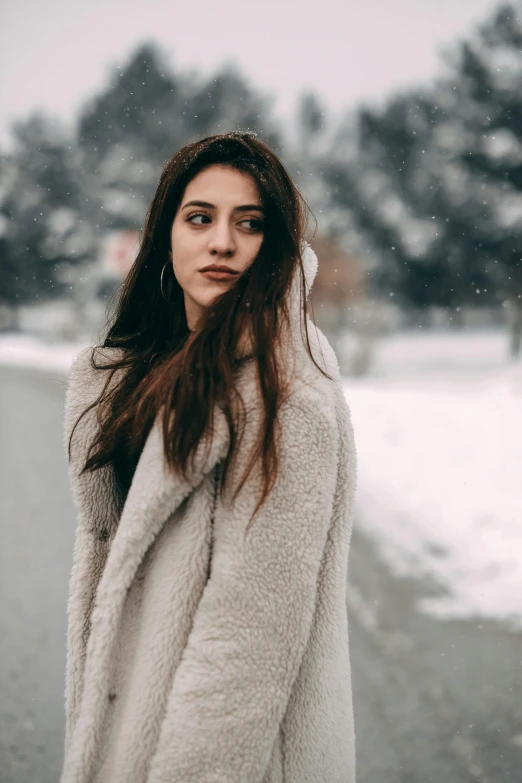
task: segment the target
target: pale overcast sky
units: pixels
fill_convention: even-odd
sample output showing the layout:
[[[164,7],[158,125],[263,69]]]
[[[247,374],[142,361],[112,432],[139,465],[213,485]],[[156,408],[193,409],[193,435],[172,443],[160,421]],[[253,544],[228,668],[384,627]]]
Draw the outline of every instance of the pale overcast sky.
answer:
[[[175,68],[192,68],[207,74],[222,62],[235,62],[253,85],[276,94],[275,111],[280,117],[290,116],[298,92],[309,87],[320,93],[327,108],[337,113],[361,101],[377,101],[401,86],[426,83],[440,68],[439,51],[464,35],[499,5],[498,0],[277,0],[183,0],[124,0],[60,0],[5,0],[0,20],[0,144],[6,144],[8,122],[39,106],[69,123],[84,99],[104,85],[111,64],[124,62],[133,48],[145,39],[156,38],[170,55]]]

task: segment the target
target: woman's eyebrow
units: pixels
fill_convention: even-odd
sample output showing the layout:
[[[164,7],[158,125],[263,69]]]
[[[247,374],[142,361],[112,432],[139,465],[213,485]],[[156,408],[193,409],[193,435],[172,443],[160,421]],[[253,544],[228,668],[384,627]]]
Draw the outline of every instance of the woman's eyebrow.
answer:
[[[215,205],[208,202],[196,200],[192,200],[183,205],[182,210],[190,206],[197,206],[211,209],[215,209]],[[237,211],[248,211],[255,210],[259,211],[264,214],[266,212],[262,206],[254,204],[248,204],[246,205],[242,205],[234,208]]]

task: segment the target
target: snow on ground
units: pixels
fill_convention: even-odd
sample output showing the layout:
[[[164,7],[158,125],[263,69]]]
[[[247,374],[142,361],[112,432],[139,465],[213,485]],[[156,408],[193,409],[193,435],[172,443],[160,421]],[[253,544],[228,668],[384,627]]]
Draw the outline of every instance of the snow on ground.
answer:
[[[82,347],[86,346],[88,342],[82,343],[65,342],[61,343],[43,342],[34,337],[16,334],[8,334],[0,337],[0,364],[14,366],[33,367],[66,373],[70,367],[73,360]]]
[[[397,574],[431,576],[444,591],[419,601],[420,609],[442,617],[481,616],[500,619],[515,627],[522,628],[522,362],[507,361],[507,338],[500,332],[454,336],[396,336],[381,342],[371,378],[345,380],[345,394],[352,412],[359,466],[356,524],[375,539],[382,556]]]
[[[363,379],[346,378],[345,394],[352,413],[358,458],[357,526],[375,539],[382,556],[397,574],[427,577],[443,589],[419,601],[419,608],[442,617],[480,616],[498,619],[522,629],[522,363],[507,359],[507,338],[503,332],[464,332],[463,334],[399,334],[380,341],[371,375]],[[0,362],[15,365],[38,366],[66,372],[82,344],[43,344],[28,338],[9,336],[0,339]]]

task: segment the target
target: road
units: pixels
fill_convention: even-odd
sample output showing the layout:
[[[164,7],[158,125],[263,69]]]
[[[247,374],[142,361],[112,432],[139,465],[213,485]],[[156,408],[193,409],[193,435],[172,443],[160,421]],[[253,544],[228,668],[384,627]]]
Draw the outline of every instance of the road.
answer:
[[[442,621],[417,612],[415,599],[433,592],[436,586],[393,576],[355,520],[350,556],[348,604],[356,734],[358,783],[522,783],[522,635],[483,619]],[[62,424],[65,381],[58,373],[0,367],[0,523],[2,527],[0,566],[0,783],[57,783],[61,769],[64,725],[63,706],[67,591],[74,535],[75,515],[69,490],[62,441]]]

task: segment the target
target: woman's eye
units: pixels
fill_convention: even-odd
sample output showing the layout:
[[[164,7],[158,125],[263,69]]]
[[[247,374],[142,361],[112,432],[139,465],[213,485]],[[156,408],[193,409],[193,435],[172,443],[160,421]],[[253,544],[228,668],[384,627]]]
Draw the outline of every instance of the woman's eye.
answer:
[[[245,223],[250,223],[254,224],[252,228],[250,229],[253,231],[259,231],[263,229],[263,222],[255,219],[247,219],[245,220],[240,222]]]
[[[189,222],[193,222],[193,218],[200,217],[210,217],[204,213],[196,213],[192,215],[186,220]],[[201,225],[201,223],[199,223],[195,225]]]
[[[239,222],[242,224],[247,223],[254,224],[250,226],[249,230],[253,232],[261,231],[263,228],[263,222],[259,220],[251,218],[253,219],[245,219]],[[210,221],[210,216],[204,213],[194,213],[187,218],[187,222],[190,222],[195,225],[203,225],[205,224],[200,222],[196,223],[194,219],[197,218],[208,218]]]

